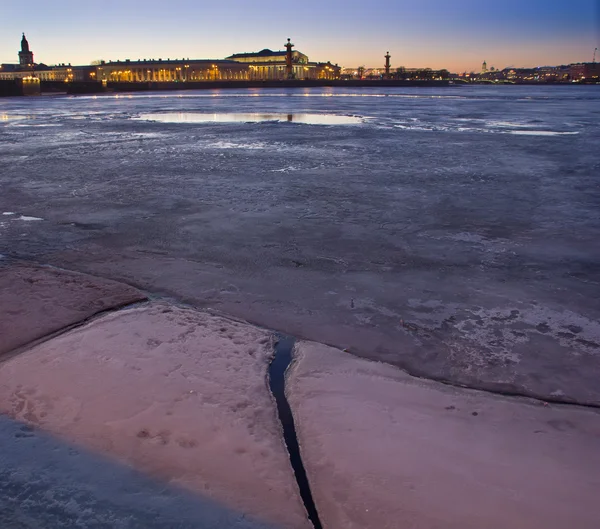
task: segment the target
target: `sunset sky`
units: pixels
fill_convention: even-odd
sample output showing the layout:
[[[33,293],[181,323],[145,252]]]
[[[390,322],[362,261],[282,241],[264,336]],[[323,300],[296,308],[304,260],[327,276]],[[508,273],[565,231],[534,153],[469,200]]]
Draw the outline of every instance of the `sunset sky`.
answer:
[[[27,34],[36,62],[86,64],[94,60],[153,58],[222,58],[235,52],[256,51],[264,48],[281,49],[288,36],[298,49],[316,61],[330,60],[343,66],[383,66],[385,51],[390,50],[392,66],[444,68],[457,72],[479,70],[483,60],[494,67],[551,65],[592,60],[594,48],[600,46],[600,0],[369,0],[309,0],[288,2],[268,0],[221,0],[217,2],[197,0],[98,0],[93,2],[77,0],[29,0],[25,3],[2,1],[0,22],[0,63],[16,63],[22,31]]]

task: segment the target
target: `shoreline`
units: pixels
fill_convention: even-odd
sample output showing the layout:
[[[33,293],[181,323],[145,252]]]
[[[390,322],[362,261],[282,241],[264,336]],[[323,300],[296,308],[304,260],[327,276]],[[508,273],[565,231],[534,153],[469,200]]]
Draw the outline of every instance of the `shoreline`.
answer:
[[[99,83],[71,83],[68,88],[68,93],[72,95],[92,93],[166,91],[207,90],[222,89],[250,89],[273,88],[368,88],[395,87],[450,87],[449,81],[411,81],[389,80],[354,80],[350,81],[332,80],[269,80],[267,81],[243,81],[155,82],[108,82],[105,87]],[[44,83],[42,83],[42,91],[44,88]]]
[[[58,81],[41,81],[40,94],[24,94],[19,80],[6,81],[0,81],[0,97],[20,97],[24,96],[61,94],[74,95],[146,92],[153,91],[164,91],[169,92],[195,90],[218,90],[288,88],[443,88],[481,86],[485,87],[496,86],[529,86],[544,87],[589,86],[600,83],[547,83],[529,82],[507,83],[466,82],[450,80],[387,80],[383,79],[371,80],[277,80],[255,81],[198,81],[176,82],[109,82],[105,86],[98,82],[77,82],[66,83]]]

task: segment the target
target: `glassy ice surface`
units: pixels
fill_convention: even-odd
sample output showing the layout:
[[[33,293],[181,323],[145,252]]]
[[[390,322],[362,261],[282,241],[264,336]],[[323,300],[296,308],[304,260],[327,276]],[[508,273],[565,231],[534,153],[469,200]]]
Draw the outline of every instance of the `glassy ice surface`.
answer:
[[[125,95],[4,99],[0,101],[0,211],[15,214],[0,216],[0,252],[123,280],[156,293],[169,295],[201,307],[209,307],[299,337],[320,341],[405,368],[411,372],[463,384],[558,399],[600,404],[600,163],[598,155],[600,89],[591,86],[521,87],[482,87],[424,88],[225,90]],[[356,122],[353,126],[308,123],[315,118]],[[232,115],[272,116],[276,119],[229,119]],[[155,116],[179,116],[160,121]]]
[[[171,113],[148,113],[142,114],[136,119],[151,121],[157,121],[167,123],[208,123],[215,122],[232,123],[239,122],[244,123],[263,122],[268,121],[297,123],[317,125],[334,125],[357,124],[362,122],[361,118],[350,116],[344,116],[329,114],[292,114],[274,113],[270,114],[262,113],[234,113],[230,112],[214,113],[183,112],[177,113],[169,112]]]

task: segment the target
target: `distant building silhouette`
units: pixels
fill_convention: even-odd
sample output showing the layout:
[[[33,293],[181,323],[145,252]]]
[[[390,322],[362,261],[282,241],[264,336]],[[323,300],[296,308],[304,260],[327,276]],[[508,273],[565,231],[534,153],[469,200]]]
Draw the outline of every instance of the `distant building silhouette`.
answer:
[[[32,52],[30,51],[29,44],[24,33],[23,32],[21,43],[21,50],[18,55],[19,55],[19,62],[20,66],[25,68],[28,67],[33,67],[34,63],[34,57]]]
[[[390,79],[390,66],[391,68],[390,60],[391,56],[389,52],[390,51],[387,51],[385,56],[383,57],[386,59],[385,66],[385,79]]]

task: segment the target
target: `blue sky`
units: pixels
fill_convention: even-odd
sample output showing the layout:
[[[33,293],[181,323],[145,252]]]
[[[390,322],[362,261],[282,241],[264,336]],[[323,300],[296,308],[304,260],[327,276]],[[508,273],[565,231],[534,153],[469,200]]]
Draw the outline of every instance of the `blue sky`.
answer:
[[[0,9],[0,62],[16,62],[21,31],[27,34],[37,62],[85,64],[97,59],[178,58],[220,58],[236,52],[281,48],[288,36],[312,60],[330,60],[344,66],[382,66],[384,53],[390,50],[393,66],[445,68],[455,71],[478,70],[483,60],[496,67],[557,64],[591,60],[594,48],[600,46],[600,0],[344,0],[297,0],[288,3],[270,0],[221,0],[217,2],[198,0],[51,0],[29,0],[25,3],[3,0]]]

